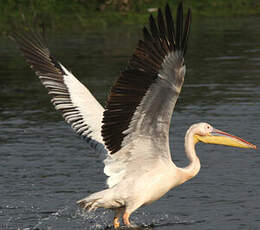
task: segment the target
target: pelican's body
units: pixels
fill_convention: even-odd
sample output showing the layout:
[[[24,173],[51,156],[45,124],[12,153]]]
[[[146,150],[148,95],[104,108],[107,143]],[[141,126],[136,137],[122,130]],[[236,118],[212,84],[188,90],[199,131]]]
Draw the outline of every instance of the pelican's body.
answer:
[[[127,209],[124,211],[130,214],[138,208],[144,205],[150,204],[155,201],[159,199],[166,193],[173,188],[183,183],[197,174],[199,170],[200,166],[199,159],[194,166],[190,172],[191,166],[187,170],[177,167],[174,163],[162,158],[158,158],[148,161],[146,159],[142,159],[142,163],[135,165],[135,167],[138,167],[138,171],[132,172],[127,176],[118,184],[110,189],[106,190],[105,189],[106,193],[102,194],[102,201],[106,199],[106,195],[108,196],[109,204],[111,200],[115,200],[115,206],[114,204],[108,207],[112,209],[116,208],[125,207]],[[93,198],[90,195],[88,198],[80,201],[79,202],[87,203],[88,200]],[[151,166],[147,168],[141,164],[144,162],[146,162]],[[98,202],[95,205],[93,208],[98,207]],[[116,203],[119,202],[120,204]]]
[[[105,190],[100,193],[96,193],[77,202],[83,207],[90,209],[94,209],[105,205],[108,208],[113,209],[122,207],[126,208],[125,212],[130,213],[143,205],[149,204],[160,198],[171,189],[181,184],[195,176],[200,171],[200,163],[199,159],[196,155],[195,148],[194,135],[197,133],[196,130],[205,124],[203,123],[196,125],[197,129],[189,129],[185,138],[187,156],[190,160],[190,164],[184,168],[179,168],[170,160],[168,158],[162,157],[158,154],[159,149],[154,144],[153,140],[148,140],[150,146],[150,152],[154,152],[154,157],[139,157],[138,160],[132,160],[126,167],[133,170],[126,171],[123,179],[117,184],[109,189]],[[134,150],[122,149],[119,156],[126,154],[131,154],[131,152],[139,152],[143,153],[142,149]],[[148,143],[143,143],[143,145],[148,146]],[[105,171],[108,176],[110,174]],[[95,203],[91,203],[94,199]]]
[[[142,205],[149,204],[163,196],[167,192],[172,188],[179,184],[180,180],[176,180],[175,176],[178,169],[175,165],[168,161],[162,158],[152,160],[146,162],[150,164],[151,168],[146,168],[141,165],[134,165],[140,170],[132,172],[116,185],[109,189],[93,194],[85,199],[84,199],[78,203],[84,202],[85,203],[94,199],[96,200],[91,208],[102,207],[113,209],[117,208],[126,207],[126,212],[131,213]]]
[[[78,81],[65,67],[54,59],[41,36],[30,33],[21,35],[15,34],[15,39],[27,61],[34,70],[42,83],[48,90],[55,108],[60,111],[65,119],[77,133],[86,139],[88,145],[95,151],[106,156],[104,162],[104,173],[108,176],[107,183],[108,188],[99,192],[94,193],[77,202],[82,208],[90,211],[97,208],[111,209],[115,211],[114,224],[115,229],[119,227],[119,220],[122,216],[124,224],[130,226],[129,218],[132,212],[144,205],[150,204],[160,198],[171,189],[181,184],[197,175],[200,169],[200,162],[195,150],[196,143],[200,141],[205,143],[220,144],[244,148],[255,148],[255,146],[239,138],[215,129],[207,123],[199,123],[191,126],[188,130],[185,137],[185,151],[190,164],[183,168],[177,167],[172,160],[169,142],[169,131],[173,110],[183,85],[186,69],[184,62],[184,56],[186,51],[191,19],[191,13],[189,9],[184,25],[182,3],[177,9],[176,25],[174,25],[169,6],[165,7],[165,18],[159,8],[158,13],[157,25],[152,15],[150,19],[150,32],[145,28],[143,29],[144,39],[140,40],[137,48],[126,69],[122,72],[112,88],[108,98],[106,108],[102,107],[85,86]]]

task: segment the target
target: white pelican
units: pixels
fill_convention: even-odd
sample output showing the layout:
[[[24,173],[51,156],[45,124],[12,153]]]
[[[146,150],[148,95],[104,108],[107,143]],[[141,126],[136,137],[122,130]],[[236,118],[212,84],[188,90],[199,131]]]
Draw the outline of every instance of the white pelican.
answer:
[[[140,42],[125,70],[121,72],[109,95],[105,109],[99,104],[86,87],[82,84],[60,63],[52,56],[41,36],[31,32],[17,33],[13,36],[25,58],[43,84],[48,90],[55,108],[60,111],[65,119],[79,135],[83,136],[91,147],[97,152],[106,154],[104,173],[108,176],[107,183],[108,188],[90,195],[77,202],[81,207],[89,211],[98,208],[104,208],[114,210],[115,214],[113,224],[115,228],[119,228],[121,216],[126,226],[131,226],[129,219],[131,213],[140,207],[149,204],[158,199],[171,189],[194,177],[200,171],[200,161],[196,154],[195,145],[199,142],[226,145],[243,148],[256,148],[256,146],[242,139],[216,129],[207,123],[200,123],[192,125],[188,130],[185,137],[185,152],[190,162],[188,166],[180,168],[175,165],[171,158],[169,143],[169,132],[170,122],[175,104],[180,93],[185,74],[184,56],[187,46],[192,11],[188,10],[185,24],[183,20],[183,8],[181,2],[177,8],[176,25],[174,25],[169,6],[165,6],[165,18],[159,8],[157,24],[151,15],[149,19],[150,31],[144,27],[143,32],[144,38]]]

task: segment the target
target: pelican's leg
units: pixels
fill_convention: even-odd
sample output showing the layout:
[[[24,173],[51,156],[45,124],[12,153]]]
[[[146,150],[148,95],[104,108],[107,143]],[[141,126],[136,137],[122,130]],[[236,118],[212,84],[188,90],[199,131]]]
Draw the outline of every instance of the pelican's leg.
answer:
[[[132,226],[131,225],[129,220],[130,214],[129,215],[126,211],[123,215],[123,223],[128,227]]]
[[[116,229],[120,227],[119,217],[115,216],[113,221],[113,225],[115,229]]]
[[[120,221],[119,220],[122,215],[124,211],[124,208],[119,208],[115,210],[115,214],[114,218],[113,223],[114,228],[116,229],[120,227]]]

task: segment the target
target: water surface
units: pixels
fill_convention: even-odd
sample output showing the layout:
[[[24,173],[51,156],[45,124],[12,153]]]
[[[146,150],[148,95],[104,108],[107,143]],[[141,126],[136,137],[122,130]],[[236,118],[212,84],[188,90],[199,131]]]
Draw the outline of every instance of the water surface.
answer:
[[[89,214],[81,211],[74,202],[105,187],[102,162],[99,156],[89,150],[84,141],[75,135],[59,114],[53,108],[49,101],[49,97],[37,78],[29,69],[11,41],[4,38],[0,40],[0,159],[0,229],[92,229],[110,229],[112,221],[112,213],[102,210]],[[217,128],[238,135],[259,146],[260,124],[260,29],[260,17],[252,18],[218,19],[200,19],[194,20],[186,59],[187,73],[184,86],[175,110],[171,132],[172,156],[177,165],[184,166],[188,163],[184,153],[183,143],[185,132],[191,124],[202,121],[208,122]],[[182,230],[223,229],[221,230],[260,229],[260,159],[259,150],[238,149],[220,146],[200,144],[196,148],[202,164],[201,171],[197,177],[168,193],[160,200],[149,206],[140,209],[132,215],[132,221],[146,229],[166,230],[175,229]],[[49,45],[54,56],[72,71],[90,89],[100,102],[104,105],[108,92],[120,70],[124,68],[140,37],[140,25],[135,28],[121,27],[99,32],[86,31],[76,34],[49,34]]]

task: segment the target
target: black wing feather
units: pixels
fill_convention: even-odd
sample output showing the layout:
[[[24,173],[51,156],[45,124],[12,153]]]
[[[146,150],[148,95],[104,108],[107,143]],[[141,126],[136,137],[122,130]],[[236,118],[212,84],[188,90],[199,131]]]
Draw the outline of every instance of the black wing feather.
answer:
[[[183,32],[183,9],[182,2],[181,2],[178,7],[176,21],[177,26],[176,33],[177,37],[176,35],[176,49],[181,49],[181,45]]]
[[[175,48],[175,41],[176,37],[175,30],[174,21],[172,17],[171,11],[169,6],[167,3],[165,10],[166,19],[168,35],[169,44],[170,46],[170,50],[176,49]]]
[[[180,55],[182,56],[186,49],[190,26],[190,12],[188,15],[184,30],[183,29],[183,19],[182,2],[178,8],[177,15],[176,32],[169,5],[167,4],[165,8],[165,22],[161,10],[158,11],[157,24],[152,16],[149,17],[150,30],[149,32],[145,26],[143,29],[143,34],[144,40],[139,42],[138,46],[129,62],[126,70],[122,72],[112,88],[108,98],[103,120],[102,133],[103,139],[107,147],[111,154],[115,153],[121,149],[123,139],[127,135],[123,132],[128,129],[133,116],[136,110],[152,84],[156,81],[159,72],[165,59],[171,52],[180,51]]]

